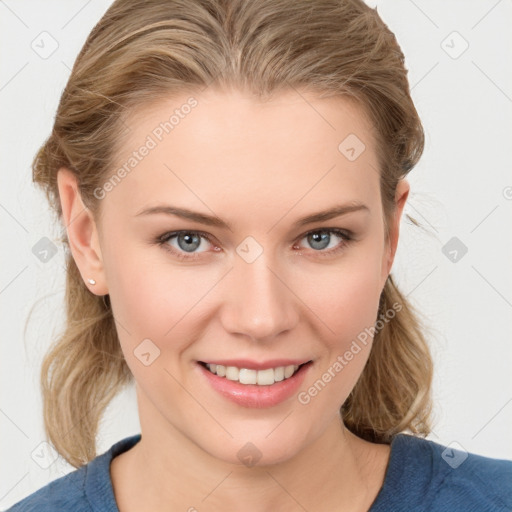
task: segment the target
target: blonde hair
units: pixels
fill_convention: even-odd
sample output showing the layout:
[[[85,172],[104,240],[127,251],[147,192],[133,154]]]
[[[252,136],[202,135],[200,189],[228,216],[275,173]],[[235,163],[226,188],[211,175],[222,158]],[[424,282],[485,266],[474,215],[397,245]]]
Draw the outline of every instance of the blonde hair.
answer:
[[[394,210],[394,195],[397,184],[415,166],[423,151],[424,132],[411,98],[403,54],[394,36],[374,10],[359,0],[147,0],[116,0],[93,29],[78,56],[60,100],[52,132],[33,160],[33,181],[43,188],[58,219],[63,219],[56,177],[61,166],[70,169],[76,177],[83,202],[96,217],[101,212],[94,192],[112,172],[123,130],[123,119],[129,112],[171,95],[199,91],[213,84],[220,89],[239,88],[263,97],[292,88],[313,91],[324,96],[343,96],[357,101],[371,120],[376,136],[386,237],[388,222]],[[41,375],[45,429],[49,439],[67,461],[77,467],[95,457],[98,422],[111,399],[133,378],[122,355],[108,296],[95,296],[85,285],[69,250],[66,234],[60,238],[66,249],[66,323],[63,332],[43,360]],[[374,442],[389,442],[396,433],[406,430],[420,436],[430,432],[432,360],[417,312],[401,293],[389,275],[381,295],[379,315],[398,303],[402,309],[376,332],[370,356],[356,384],[340,411],[346,426],[356,435]]]

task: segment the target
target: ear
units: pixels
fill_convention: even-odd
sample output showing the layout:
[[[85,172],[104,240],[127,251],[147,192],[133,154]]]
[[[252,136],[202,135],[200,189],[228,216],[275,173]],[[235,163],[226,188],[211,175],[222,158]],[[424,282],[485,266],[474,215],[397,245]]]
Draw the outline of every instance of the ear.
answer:
[[[75,175],[69,169],[62,167],[57,173],[57,181],[62,210],[62,220],[67,231],[70,249],[73,257],[82,277],[93,294],[100,295],[108,294],[106,283],[97,227],[92,213],[84,204],[81,197]],[[89,277],[94,279],[97,283],[93,285],[88,282]]]
[[[404,208],[410,189],[410,185],[406,179],[402,179],[398,182],[395,194],[395,212],[391,219],[389,229],[389,241],[385,252],[385,256],[383,262],[382,272],[383,283],[385,282],[391,270],[395,256],[398,243],[400,226],[400,222]]]

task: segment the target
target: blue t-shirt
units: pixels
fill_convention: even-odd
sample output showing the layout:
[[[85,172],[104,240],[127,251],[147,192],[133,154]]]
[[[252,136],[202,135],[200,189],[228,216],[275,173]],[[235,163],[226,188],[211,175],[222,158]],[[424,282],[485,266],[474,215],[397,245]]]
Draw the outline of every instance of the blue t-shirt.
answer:
[[[512,512],[512,461],[485,457],[450,448],[426,439],[400,433],[392,439],[390,456],[383,485],[368,512],[438,512]],[[119,512],[115,499],[110,474],[110,464],[113,458],[134,446],[142,438],[140,434],[124,439],[115,444],[106,452],[80,468],[50,483],[11,507],[7,512]]]

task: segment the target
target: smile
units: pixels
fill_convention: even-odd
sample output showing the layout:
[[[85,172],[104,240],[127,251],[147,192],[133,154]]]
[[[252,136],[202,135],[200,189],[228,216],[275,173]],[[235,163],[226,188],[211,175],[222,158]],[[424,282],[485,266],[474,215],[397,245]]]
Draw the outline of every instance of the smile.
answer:
[[[250,384],[263,386],[267,386],[288,379],[294,375],[301,365],[293,365],[281,366],[260,370],[244,368],[239,368],[235,366],[227,366],[216,364],[202,363],[210,372],[218,376],[247,385]]]
[[[219,360],[214,363],[208,363],[200,361],[196,361],[196,367],[199,372],[201,382],[225,399],[235,403],[239,406],[251,408],[264,408],[276,406],[290,399],[299,389],[313,364],[312,359],[302,364],[303,360],[276,360],[257,363],[253,361],[238,359],[240,360]]]

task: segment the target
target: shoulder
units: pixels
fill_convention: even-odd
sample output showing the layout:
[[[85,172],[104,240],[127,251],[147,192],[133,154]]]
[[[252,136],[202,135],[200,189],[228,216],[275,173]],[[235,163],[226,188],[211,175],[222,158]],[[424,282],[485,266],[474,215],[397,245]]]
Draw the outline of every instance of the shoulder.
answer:
[[[85,494],[85,484],[88,465],[87,465],[53,481],[48,484],[9,508],[7,512],[39,512],[73,510],[77,512],[91,512]]]
[[[9,508],[6,512],[58,512],[62,511],[85,512],[101,511],[118,512],[114,496],[110,474],[110,464],[113,458],[129,449],[140,440],[140,434],[122,440],[112,446],[108,451],[92,460],[87,464],[53,481]]]
[[[391,500],[397,501],[397,496],[402,496],[402,506],[408,505],[403,510],[409,510],[412,503],[416,504],[417,510],[440,511],[461,511],[484,510],[488,512],[503,512],[512,510],[512,461],[492,458],[466,452],[459,443],[451,443],[447,446],[422,438],[406,434],[398,434],[392,441],[390,458],[383,486],[377,498],[381,498],[381,494],[390,505]],[[373,511],[381,510],[377,499]],[[397,502],[393,510],[402,510]]]

